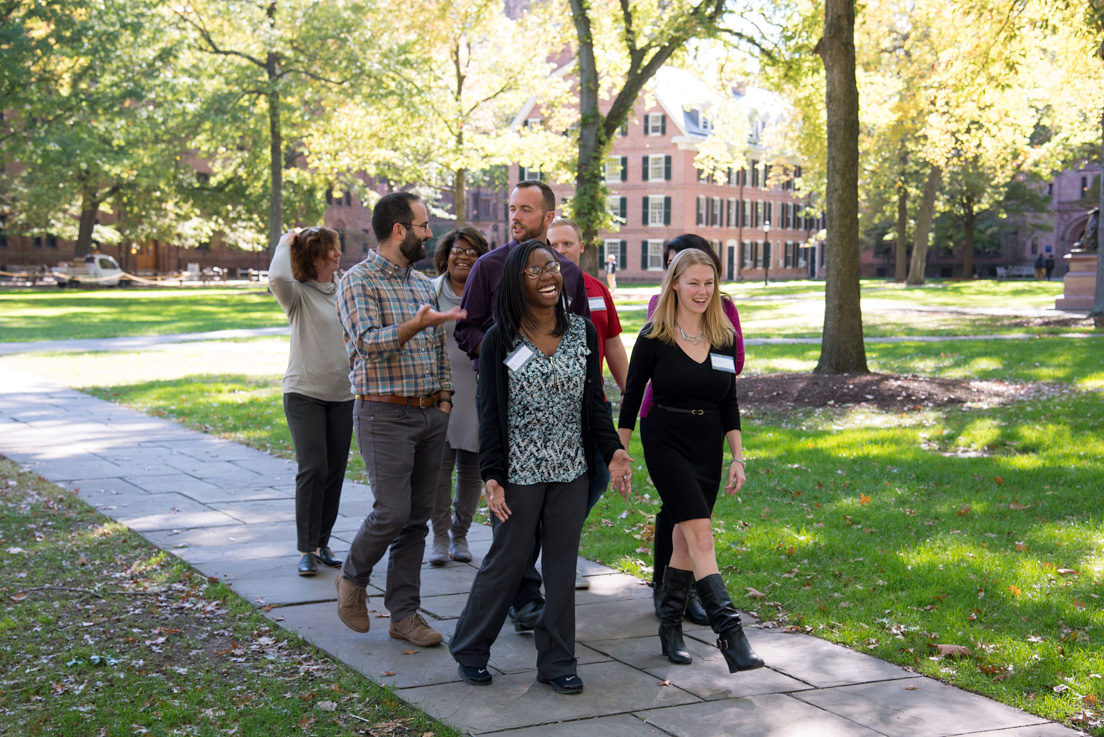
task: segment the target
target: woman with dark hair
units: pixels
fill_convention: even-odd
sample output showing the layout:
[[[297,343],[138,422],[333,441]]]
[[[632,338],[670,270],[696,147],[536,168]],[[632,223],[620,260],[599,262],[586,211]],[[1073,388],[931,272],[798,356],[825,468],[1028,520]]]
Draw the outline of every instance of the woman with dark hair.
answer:
[[[587,500],[588,478],[594,475],[594,455],[587,451],[597,443],[618,491],[627,496],[631,486],[631,460],[619,442],[604,403],[596,331],[590,322],[565,310],[560,263],[544,242],[529,239],[509,253],[494,300],[495,325],[486,333],[480,354],[479,391],[480,468],[490,511],[501,521],[475,580],[449,646],[462,679],[472,685],[488,685],[493,678],[487,669],[490,650],[502,626],[526,565],[538,525],[543,535],[542,563],[547,604],[535,625],[537,680],[564,694],[580,693],[584,687],[575,670],[575,567]]]
[[[478,419],[475,399],[476,374],[466,353],[457,346],[453,325],[446,330],[448,355],[455,389],[451,398],[453,403],[438,481],[437,496],[431,519],[433,541],[428,560],[431,565],[444,566],[450,558],[459,562],[470,562],[472,557],[467,541],[467,534],[479,501],[482,485],[479,473],[478,450]],[[438,301],[438,309],[443,311],[460,306],[464,285],[477,258],[489,250],[487,241],[479,231],[468,226],[444,234],[438,243],[434,256],[434,264],[439,274],[432,282]],[[455,496],[452,480],[454,466],[456,471]]]
[[[348,358],[336,307],[337,276],[341,253],[338,233],[326,227],[289,230],[278,242],[269,271],[269,287],[288,317],[291,328],[289,363],[283,379],[283,403],[297,458],[296,493],[297,546],[301,555],[298,565],[299,576],[314,576],[318,563],[338,568],[342,564],[329,547],[330,534],[336,520],[352,434],[354,398],[350,387]]]
[[[677,253],[665,274],[655,312],[640,333],[631,357],[619,422],[621,443],[628,446],[647,382],[652,381],[655,401],[642,442],[647,469],[674,524],[672,556],[662,576],[659,635],[663,654],[674,664],[689,664],[692,660],[683,640],[682,621],[691,588],[698,593],[730,672],[759,668],[765,664],[752,650],[718,569],[710,520],[721,480],[723,441],[727,440],[732,455],[727,474],[726,494],[736,494],[745,483],[740,419],[735,380],[737,352],[735,331],[721,308],[715,263],[705,251],[689,249]]]
[[[656,516],[654,530],[653,597],[656,617],[662,619],[660,607],[663,573],[671,559],[674,526],[666,506],[662,506]],[[707,240],[696,234],[683,234],[668,241],[665,248],[665,270],[678,252],[692,248],[700,250],[710,256],[719,275],[722,271],[721,261]],[[741,374],[745,359],[742,330],[738,310],[732,299],[722,293],[720,297],[722,310],[734,328],[736,347],[736,375]],[[695,624],[706,625],[710,623],[695,590],[691,589],[686,608],[686,618]],[[653,403],[652,388],[649,383],[644,395],[639,412],[639,425],[642,441],[646,433],[647,420]],[[647,311],[648,319],[652,316],[660,296],[655,294],[650,300]]]

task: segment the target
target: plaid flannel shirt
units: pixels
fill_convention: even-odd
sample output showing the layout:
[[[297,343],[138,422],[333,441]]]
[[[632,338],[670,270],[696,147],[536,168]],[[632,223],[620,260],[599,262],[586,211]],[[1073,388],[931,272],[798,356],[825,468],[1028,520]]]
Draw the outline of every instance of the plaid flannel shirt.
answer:
[[[442,390],[452,392],[453,388],[447,351],[445,325],[438,325],[418,332],[402,346],[398,339],[398,325],[413,318],[423,304],[438,305],[430,279],[412,268],[401,268],[372,249],[366,258],[347,272],[340,282],[337,299],[338,311],[350,364],[350,381],[355,393],[420,397]]]

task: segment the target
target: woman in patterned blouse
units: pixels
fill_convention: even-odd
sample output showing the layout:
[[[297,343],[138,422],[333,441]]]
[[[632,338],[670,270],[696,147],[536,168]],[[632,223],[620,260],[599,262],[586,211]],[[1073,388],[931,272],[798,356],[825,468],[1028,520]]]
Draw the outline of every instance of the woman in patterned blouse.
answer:
[[[491,648],[504,622],[514,592],[522,576],[538,524],[542,531],[542,561],[547,604],[536,624],[537,680],[551,685],[558,693],[581,693],[583,685],[576,672],[574,597],[575,566],[586,507],[588,478],[594,474],[593,455],[585,451],[597,442],[618,491],[627,496],[631,482],[631,460],[621,445],[604,404],[595,328],[589,321],[567,312],[563,298],[560,265],[545,243],[531,239],[517,247],[508,256],[494,302],[495,325],[487,332],[482,345],[479,378],[479,422],[480,468],[490,509],[501,522],[476,578],[450,644],[461,678],[472,685],[487,685],[493,679],[487,668]]]

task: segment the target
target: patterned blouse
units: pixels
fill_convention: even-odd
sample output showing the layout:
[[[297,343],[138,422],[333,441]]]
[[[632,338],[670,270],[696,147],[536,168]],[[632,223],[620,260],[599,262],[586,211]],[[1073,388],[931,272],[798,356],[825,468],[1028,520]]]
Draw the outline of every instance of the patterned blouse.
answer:
[[[572,481],[587,472],[587,459],[583,448],[581,415],[586,382],[586,357],[589,353],[583,319],[570,313],[569,326],[552,357],[546,356],[522,335],[517,345],[526,347],[534,353],[518,370],[509,372],[509,400],[508,415],[509,437],[509,483],[521,485]]]

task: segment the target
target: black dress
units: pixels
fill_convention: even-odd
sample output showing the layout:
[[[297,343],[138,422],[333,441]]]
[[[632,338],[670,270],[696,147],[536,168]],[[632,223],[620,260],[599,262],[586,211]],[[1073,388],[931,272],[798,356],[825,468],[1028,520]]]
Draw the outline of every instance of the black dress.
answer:
[[[741,427],[735,380],[736,344],[712,349],[703,363],[696,362],[678,346],[647,337],[651,326],[644,326],[633,349],[619,419],[619,427],[633,429],[647,382],[652,381],[654,404],[648,416],[648,430],[643,439],[645,461],[652,480],[674,523],[711,516],[722,478],[725,433]]]

